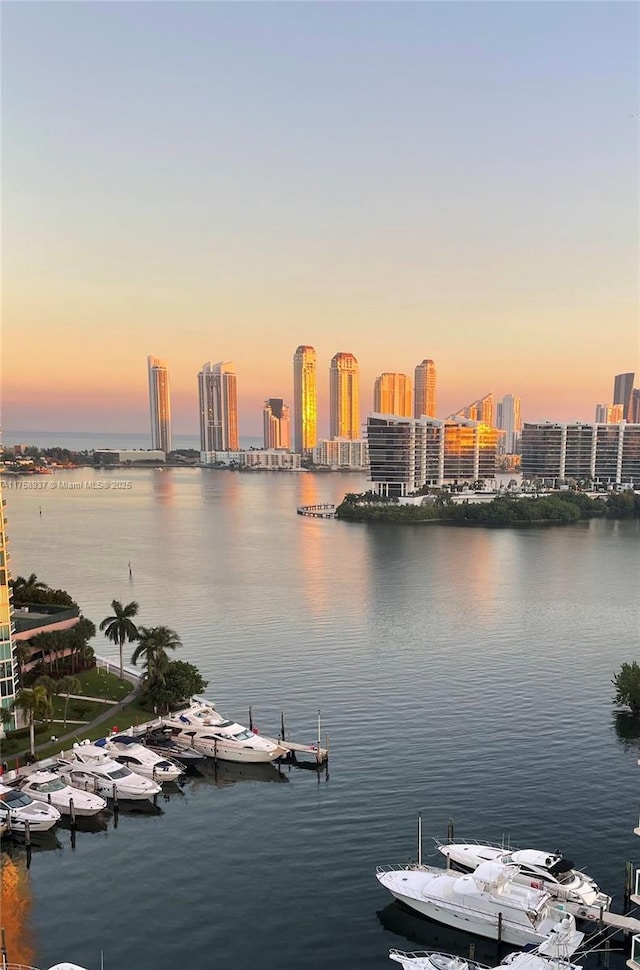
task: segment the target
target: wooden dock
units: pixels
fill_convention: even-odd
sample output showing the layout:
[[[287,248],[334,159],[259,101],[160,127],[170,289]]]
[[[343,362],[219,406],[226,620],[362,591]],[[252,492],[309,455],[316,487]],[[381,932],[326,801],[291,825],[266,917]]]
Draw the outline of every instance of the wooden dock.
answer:
[[[602,913],[601,923],[626,933],[640,934],[640,919],[608,911]]]
[[[318,765],[324,765],[328,760],[329,752],[328,747],[322,747],[314,744],[308,745],[275,739],[271,739],[281,747],[288,753],[281,759],[284,761],[296,762],[300,760],[312,760]]]
[[[310,517],[330,519],[335,518],[335,505],[330,503],[324,503],[326,504],[321,504],[302,506],[297,507],[297,514]]]

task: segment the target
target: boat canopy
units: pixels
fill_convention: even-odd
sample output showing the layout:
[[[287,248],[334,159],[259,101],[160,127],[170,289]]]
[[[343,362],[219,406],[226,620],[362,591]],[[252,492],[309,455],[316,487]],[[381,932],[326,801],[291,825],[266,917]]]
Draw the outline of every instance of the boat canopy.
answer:
[[[556,875],[568,872],[575,868],[573,860],[563,858],[559,858],[557,862],[550,866],[549,870],[551,874]]]

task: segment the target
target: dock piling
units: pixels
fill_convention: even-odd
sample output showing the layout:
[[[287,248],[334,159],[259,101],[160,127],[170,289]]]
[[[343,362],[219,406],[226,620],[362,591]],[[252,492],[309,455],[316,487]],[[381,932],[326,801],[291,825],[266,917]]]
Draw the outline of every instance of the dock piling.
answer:
[[[70,798],[69,802],[69,806],[71,823],[71,828],[73,832],[76,826],[76,822],[75,807],[73,798]]]
[[[281,740],[286,740],[285,723],[285,718],[284,711],[281,711],[281,729],[280,727],[281,735]]]
[[[500,911],[498,914],[498,944],[502,943],[503,920],[503,916]]]
[[[472,961],[475,959],[475,943],[471,942],[469,946],[469,960]]]
[[[8,954],[6,946],[6,942],[5,931],[4,927],[0,929],[0,956],[2,961],[1,968],[8,968]]]
[[[253,724],[252,711],[252,707],[250,704],[249,709],[249,730],[253,732]]]
[[[31,861],[32,850],[31,843],[31,839],[30,824],[28,820],[25,820],[25,839],[27,862],[27,869],[30,869]]]
[[[447,838],[448,842],[453,842],[454,836],[454,821],[451,817],[448,821]]]

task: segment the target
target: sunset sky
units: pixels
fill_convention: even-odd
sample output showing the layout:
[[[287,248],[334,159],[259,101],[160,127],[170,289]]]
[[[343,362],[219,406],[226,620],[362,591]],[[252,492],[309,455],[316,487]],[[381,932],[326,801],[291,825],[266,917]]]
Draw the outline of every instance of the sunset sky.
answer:
[[[11,429],[145,431],[148,427],[146,356],[164,357],[170,366],[175,433],[197,433],[197,372],[205,361],[237,361],[241,435],[259,434],[263,399],[279,395],[292,404],[292,357],[298,343],[312,344],[318,352],[322,435],[327,433],[328,362],[337,351],[353,352],[360,361],[363,415],[371,408],[373,381],[382,370],[409,372],[426,356],[438,363],[440,417],[491,391],[521,395],[524,419],[593,419],[595,403],[610,403],[614,373],[638,369],[638,5],[624,2],[268,3],[7,3],[2,9],[3,215],[3,426]]]

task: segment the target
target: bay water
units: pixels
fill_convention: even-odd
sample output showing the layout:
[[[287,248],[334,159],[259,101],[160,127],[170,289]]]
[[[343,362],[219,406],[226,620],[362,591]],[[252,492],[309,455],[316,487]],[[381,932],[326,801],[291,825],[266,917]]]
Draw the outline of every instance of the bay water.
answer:
[[[297,505],[339,501],[345,493],[369,487],[362,477],[344,474],[240,473],[211,469],[65,471],[5,487],[13,575],[35,573],[50,585],[67,589],[97,626],[115,599],[140,602],[140,624],[166,624],[179,632],[184,645],[179,658],[195,663],[209,682],[207,693],[221,711],[247,723],[249,705],[261,734],[277,735],[282,710],[295,740],[314,741],[318,708],[331,749],[328,776],[286,767],[282,774],[229,767],[188,782],[159,803],[158,813],[121,813],[118,823],[79,833],[74,849],[65,829],[32,857],[24,932],[37,967],[68,959],[95,970],[133,970],[236,968],[240,970],[385,968],[389,946],[411,949],[430,946],[466,953],[470,938],[412,916],[396,905],[375,878],[375,865],[416,859],[416,818],[422,813],[425,858],[441,863],[431,837],[445,838],[450,817],[458,837],[561,850],[590,872],[621,908],[625,861],[640,860],[640,841],[633,834],[640,808],[638,730],[613,710],[611,677],[620,664],[638,656],[638,522],[593,521],[568,527],[527,530],[351,524],[296,516]],[[494,945],[478,942],[477,957],[492,961]],[[114,657],[112,647],[97,635],[96,652]]]

